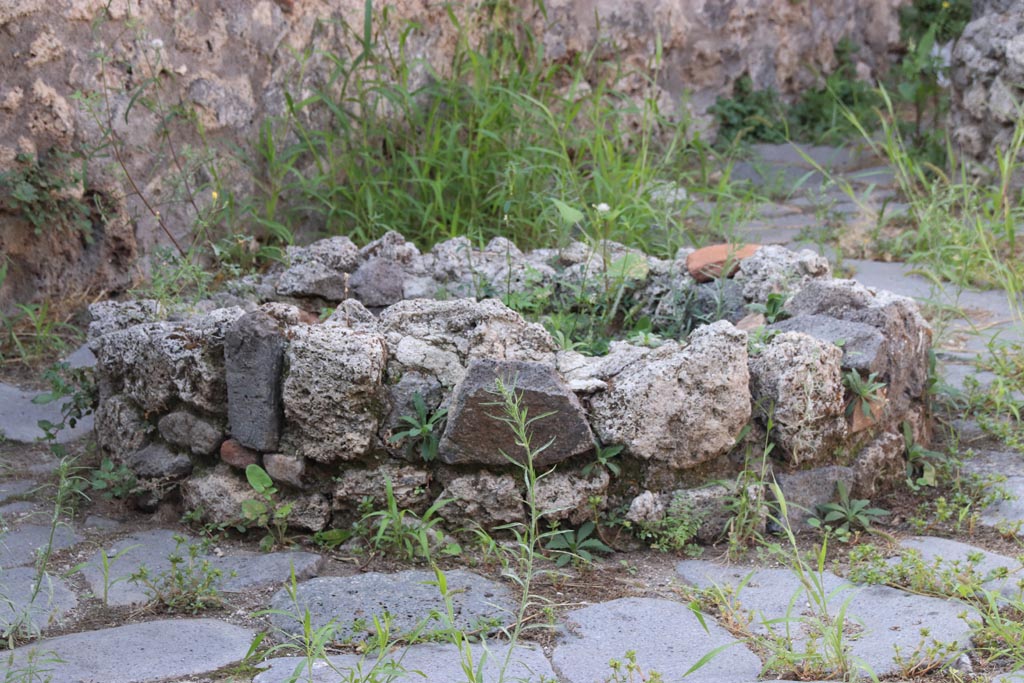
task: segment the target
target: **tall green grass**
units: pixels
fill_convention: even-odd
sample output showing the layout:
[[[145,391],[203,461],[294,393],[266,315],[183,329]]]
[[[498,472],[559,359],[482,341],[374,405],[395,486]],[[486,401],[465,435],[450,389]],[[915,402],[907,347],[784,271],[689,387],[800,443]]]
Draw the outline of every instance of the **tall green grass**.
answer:
[[[304,55],[296,89],[286,95],[286,115],[265,121],[256,147],[262,172],[257,197],[249,204],[251,220],[272,238],[291,243],[298,223],[310,225],[323,234],[346,234],[363,243],[394,228],[424,247],[463,234],[479,244],[501,234],[523,247],[556,246],[582,236],[614,239],[667,254],[684,241],[677,206],[651,198],[651,191],[667,179],[678,179],[681,160],[702,153],[683,120],[662,113],[653,94],[661,59],[660,44],[645,73],[629,72],[622,64],[597,58],[601,46],[557,64],[546,58],[542,44],[520,12],[505,3],[487,3],[473,11],[447,6],[447,19],[458,40],[445,73],[410,53],[410,25],[391,32],[388,15],[366,3],[363,27],[338,26],[356,47],[349,53],[321,55],[332,65],[329,77],[317,84],[306,69],[315,55]],[[575,208],[589,218],[574,226],[563,221],[555,199]],[[597,220],[594,207],[602,202],[616,209],[615,222]],[[615,88],[625,79],[643,84],[641,96],[632,96]],[[473,42],[469,25],[491,25],[483,39]],[[384,40],[384,35],[398,34],[397,45]]]

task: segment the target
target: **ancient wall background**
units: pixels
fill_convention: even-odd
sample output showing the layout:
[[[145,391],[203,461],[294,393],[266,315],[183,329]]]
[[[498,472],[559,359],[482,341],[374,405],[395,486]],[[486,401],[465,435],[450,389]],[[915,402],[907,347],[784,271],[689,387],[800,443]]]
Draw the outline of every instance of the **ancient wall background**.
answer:
[[[263,118],[284,112],[287,92],[298,98],[329,77],[332,55],[356,56],[365,5],[355,0],[199,0],[191,2],[120,0],[0,0],[0,173],[37,158],[47,173],[68,179],[50,191],[48,213],[91,228],[56,230],[30,223],[16,205],[0,203],[0,251],[8,257],[9,274],[0,290],[0,310],[35,298],[122,289],[139,275],[139,257],[169,239],[159,222],[178,240],[184,240],[205,198],[190,191],[210,180],[200,173],[204,155],[232,147],[243,157],[258,139]],[[846,36],[861,44],[859,73],[867,75],[883,63],[899,41],[898,0],[660,0],[628,3],[615,0],[548,0],[545,13],[530,3],[520,2],[551,60],[566,60],[592,49],[602,35],[609,37],[599,55],[644,70],[654,61],[660,39],[663,61],[657,80],[659,101],[707,126],[706,109],[747,72],[757,88],[774,88],[786,95],[820,82],[819,74],[831,70],[836,43]],[[424,63],[413,69],[413,78],[426,78],[428,65],[443,72],[457,36],[441,2],[398,0],[389,5],[386,24],[379,15],[373,29],[379,45],[395,45],[407,27],[407,55]],[[222,163],[220,181],[243,193],[252,188],[260,168],[244,163]],[[476,40],[485,37],[489,26],[476,11],[482,3],[455,4]],[[66,155],[85,150],[93,157],[83,182],[73,174]],[[64,200],[89,199],[85,215]],[[636,77],[620,87],[639,91],[646,85]]]

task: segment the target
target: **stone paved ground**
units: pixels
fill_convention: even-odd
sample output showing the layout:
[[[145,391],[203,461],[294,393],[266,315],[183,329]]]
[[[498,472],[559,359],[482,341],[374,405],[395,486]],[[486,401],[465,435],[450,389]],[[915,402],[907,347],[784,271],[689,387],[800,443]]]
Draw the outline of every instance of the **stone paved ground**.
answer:
[[[170,520],[91,515],[56,529],[50,573],[39,576],[33,568],[38,549],[49,541],[49,502],[43,485],[55,462],[36,446],[16,446],[37,438],[36,420],[57,418],[54,406],[34,406],[31,392],[0,384],[0,430],[8,437],[3,453],[7,467],[0,474],[0,514],[8,527],[0,543],[0,623],[17,623],[45,636],[0,658],[5,683],[49,680],[55,683],[229,680],[280,683],[295,675],[316,682],[363,680],[372,670],[382,675],[371,680],[412,680],[451,683],[467,679],[464,667],[479,668],[486,681],[509,680],[590,683],[610,680],[609,660],[622,660],[630,649],[645,672],[658,671],[665,681],[680,681],[706,654],[720,652],[685,681],[752,683],[774,653],[763,644],[788,642],[796,650],[827,647],[813,590],[790,570],[764,566],[724,566],[703,560],[661,565],[632,582],[608,579],[604,570],[582,575],[581,581],[631,584],[630,596],[551,605],[555,636],[510,648],[496,638],[459,649],[442,637],[449,618],[428,571],[367,573],[316,553],[303,551],[262,554],[228,544],[205,544]],[[853,225],[905,209],[895,201],[890,172],[867,157],[831,148],[808,148],[807,154],[848,181],[854,200],[789,147],[760,146],[761,159],[738,165],[733,176],[764,185],[780,199],[760,206],[736,226],[732,238],[829,250],[822,219]],[[844,634],[860,671],[900,676],[893,645],[900,645],[905,658],[928,637],[950,644],[943,656],[960,663],[971,645],[965,620],[972,611],[961,602],[921,596],[891,588],[855,586],[827,571],[817,579],[829,614],[846,616]],[[846,259],[844,263],[864,283],[931,302],[957,305],[963,311],[943,328],[938,341],[941,373],[958,387],[969,374],[984,380],[969,363],[997,330],[1005,340],[1022,338],[1002,293],[961,291],[937,286],[900,264]],[[283,649],[255,667],[238,667],[258,631],[272,629],[280,642],[294,641],[336,619],[342,637],[358,642],[370,636],[386,612],[396,632],[424,631],[441,640],[377,653],[340,653],[312,664]],[[144,565],[153,577],[169,570],[175,551],[185,564],[219,571],[214,581],[226,605],[208,614],[168,617],[141,608],[153,593],[130,579]],[[452,613],[458,626],[492,634],[514,608],[512,585],[487,572],[448,571]],[[984,551],[967,542],[917,535],[898,540],[930,562],[955,563],[975,555],[990,587],[1007,599],[1020,594],[1015,577],[1023,568],[1017,558]],[[1024,462],[1018,453],[992,447],[967,463],[969,472],[1006,475],[1006,488],[1018,497],[987,509],[980,524],[990,526],[1024,521]],[[729,607],[717,618],[690,610],[687,585],[717,590]],[[717,207],[697,200],[688,209],[697,223]],[[738,624],[763,639],[743,642],[735,636]],[[1000,680],[1024,680],[1024,673],[1007,673]],[[81,436],[90,428],[88,422],[68,438]]]

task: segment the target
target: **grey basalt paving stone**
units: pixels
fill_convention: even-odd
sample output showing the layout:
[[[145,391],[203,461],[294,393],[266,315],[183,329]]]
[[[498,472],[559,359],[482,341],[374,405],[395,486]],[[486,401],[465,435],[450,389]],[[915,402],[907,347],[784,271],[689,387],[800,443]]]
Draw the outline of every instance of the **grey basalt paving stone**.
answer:
[[[28,479],[7,479],[0,482],[0,503],[5,503],[16,497],[26,497],[39,487],[39,483],[34,480]]]
[[[129,580],[144,565],[154,579],[172,566],[168,557],[176,551],[188,562],[188,546],[200,543],[197,539],[164,529],[137,532],[110,544],[97,551],[81,570],[93,594],[102,597],[104,589],[103,552],[107,555],[109,566],[106,579],[107,603],[112,606],[139,605],[149,602],[151,595],[146,586]],[[221,556],[200,552],[195,561],[207,561],[212,569],[218,569],[223,573],[216,587],[223,592],[240,592],[284,583],[289,581],[293,567],[297,579],[302,580],[316,573],[323,562],[322,555],[305,552],[278,552],[266,554],[238,551]],[[186,538],[179,548],[175,536]]]
[[[930,565],[939,560],[938,569],[967,568],[969,555],[980,559],[971,566],[980,577],[992,577],[981,585],[986,589],[997,591],[1005,597],[1011,599],[1021,598],[1022,589],[1018,584],[1021,579],[1022,563],[1013,558],[990,552],[971,545],[950,539],[922,536],[900,540],[900,548],[917,551],[923,560]],[[997,576],[1003,568],[1008,571],[1008,576],[1001,578]]]
[[[1013,525],[1024,521],[1024,454],[1014,451],[980,450],[962,464],[962,472],[982,476],[993,476],[1006,477],[998,485],[1013,497],[996,502],[982,512],[980,523],[987,526]]]
[[[27,567],[16,567],[0,572],[0,632],[8,631],[7,627],[21,621],[29,631],[43,631],[49,626],[58,622],[77,605],[77,598],[63,580],[45,573],[38,592],[33,596],[38,576],[35,569]]]
[[[38,425],[39,420],[46,420],[56,424],[61,421],[61,401],[44,404],[36,404],[31,401],[41,392],[25,390],[0,382],[0,433],[9,441],[24,443],[33,443],[45,435]],[[92,431],[93,425],[93,416],[89,415],[78,421],[74,429],[69,427],[58,432],[56,439],[57,443],[68,443]]]
[[[51,526],[36,524],[22,524],[0,535],[0,568],[5,568],[30,565],[34,564],[37,551],[47,545],[50,541]],[[70,528],[62,524],[57,526],[53,533],[52,547],[54,551],[59,550],[72,546],[81,541],[82,537]]]
[[[279,591],[271,598],[270,608],[276,611],[269,617],[273,626],[289,634],[297,634],[303,625],[297,617],[309,610],[313,629],[319,629],[333,620],[337,626],[336,638],[343,641],[347,639],[361,640],[369,636],[374,627],[372,618],[389,616],[392,634],[408,634],[422,628],[424,632],[446,627],[440,615],[444,610],[444,604],[433,572],[410,570],[392,574],[368,573],[346,577],[327,577],[315,578],[298,585],[294,602],[286,589]],[[514,608],[510,590],[504,585],[464,570],[446,572],[447,585],[454,610],[456,628],[475,631],[495,620],[501,625],[509,620]]]
[[[54,683],[147,683],[207,673],[244,659],[254,635],[247,629],[212,619],[167,619],[79,633],[45,640],[13,650],[13,671],[24,668],[34,656],[37,665]]]
[[[0,505],[0,519],[7,521],[13,517],[22,517],[32,513],[40,511],[41,507],[37,504],[26,501],[15,501],[13,502]]]
[[[819,577],[827,595],[830,615],[835,615],[845,608],[847,641],[851,659],[860,669],[863,676],[873,674],[880,677],[900,672],[895,653],[897,646],[904,657],[910,657],[932,641],[953,645],[954,656],[970,647],[970,629],[961,615],[976,616],[975,610],[957,601],[921,596],[883,586],[857,586],[827,571]],[[806,625],[813,620],[800,618],[813,614],[814,601],[810,599],[795,573],[788,569],[760,569],[722,566],[706,561],[682,561],[676,569],[684,581],[700,588],[719,586],[736,587],[746,581],[735,597],[745,612],[753,615],[755,632],[766,633],[769,627],[782,634],[787,625],[792,633],[797,653],[807,641]]]
[[[704,666],[685,678],[686,683],[740,683],[757,679],[762,664],[755,655],[709,618],[706,631],[687,605],[669,600],[645,598],[624,598],[589,606],[569,613],[565,617],[567,632],[556,646],[552,655],[552,664],[563,683],[590,683],[608,680],[612,672],[609,663],[612,659],[623,661],[627,651],[635,651],[637,662],[646,673],[658,672],[666,682],[682,681],[687,671],[705,655],[719,647],[728,647]]]
[[[462,665],[461,654],[454,645],[432,643],[415,645],[389,653],[378,662],[376,654],[330,656],[327,661],[317,661],[313,667],[312,683],[334,683],[351,680],[352,675],[356,674],[355,680],[379,680],[372,677],[373,672],[380,674],[380,680],[423,683],[450,683],[467,680]],[[550,664],[540,649],[531,645],[517,645],[512,652],[509,665],[505,672],[504,680],[526,683],[544,683],[556,679]],[[484,661],[482,681],[498,681],[500,671],[509,651],[509,644],[491,643],[485,647],[477,643],[470,646],[474,667]],[[264,664],[270,667],[255,677],[252,683],[287,683],[300,665],[305,666],[306,660],[295,657],[269,659]],[[309,681],[307,669],[303,668],[299,681]]]

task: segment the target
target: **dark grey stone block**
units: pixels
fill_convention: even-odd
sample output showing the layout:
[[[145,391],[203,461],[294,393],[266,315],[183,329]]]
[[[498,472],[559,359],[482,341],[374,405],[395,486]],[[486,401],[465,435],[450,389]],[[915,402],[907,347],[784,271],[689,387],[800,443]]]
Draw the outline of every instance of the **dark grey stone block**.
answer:
[[[532,423],[532,446],[536,449],[552,442],[535,460],[535,466],[546,467],[587,451],[593,447],[593,436],[585,414],[576,396],[560,377],[555,369],[544,363],[474,359],[470,363],[465,377],[455,389],[448,415],[448,421],[439,446],[439,459],[449,464],[508,465],[505,455],[520,460],[525,457],[509,426],[495,417],[502,414],[499,397],[494,394],[495,382],[498,377],[518,393],[530,417],[549,415]]]
[[[254,311],[243,316],[230,327],[225,340],[225,360],[228,395],[228,413],[231,435],[244,446],[263,452],[277,450],[282,420],[281,378],[285,342],[277,321],[263,311]]]
[[[884,337],[879,330],[869,324],[838,319],[830,316],[818,314],[798,316],[769,325],[770,330],[782,332],[796,331],[807,334],[817,339],[835,344],[841,343],[843,352],[842,367],[868,373],[885,371],[886,365],[886,345]]]

